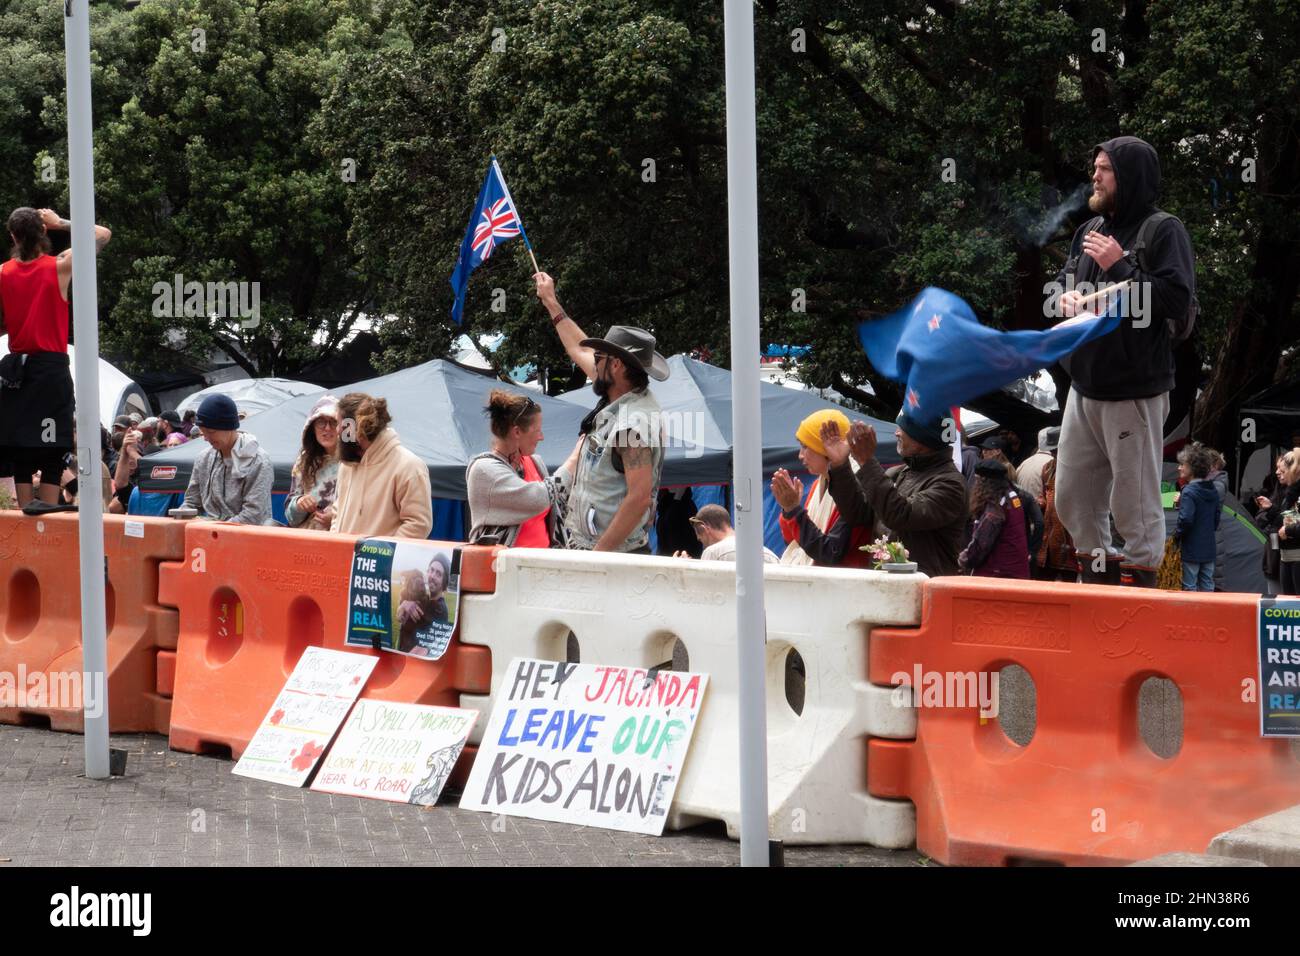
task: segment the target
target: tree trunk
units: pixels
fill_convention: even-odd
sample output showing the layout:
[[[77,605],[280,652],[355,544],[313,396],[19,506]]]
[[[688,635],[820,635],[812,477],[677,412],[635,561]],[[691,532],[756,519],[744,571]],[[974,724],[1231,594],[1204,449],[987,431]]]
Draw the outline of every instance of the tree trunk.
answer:
[[[1294,119],[1281,109],[1267,114],[1260,138],[1259,179],[1256,187],[1266,199],[1260,209],[1261,225],[1255,245],[1255,259],[1250,285],[1230,319],[1222,349],[1214,361],[1212,375],[1197,404],[1193,436],[1223,451],[1232,465],[1240,435],[1237,411],[1244,399],[1272,384],[1278,368],[1282,345],[1293,340],[1292,317],[1300,284],[1300,143],[1293,127]]]

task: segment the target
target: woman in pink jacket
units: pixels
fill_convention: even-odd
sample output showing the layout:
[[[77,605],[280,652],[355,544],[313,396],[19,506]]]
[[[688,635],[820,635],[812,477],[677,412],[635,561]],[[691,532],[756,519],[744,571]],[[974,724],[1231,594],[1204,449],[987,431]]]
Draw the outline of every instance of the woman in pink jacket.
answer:
[[[427,466],[418,456],[401,446],[396,433],[390,426],[392,420],[385,400],[356,392],[345,395],[339,402],[339,457],[341,462],[334,515],[330,531],[358,535],[425,539],[432,529],[431,487]]]

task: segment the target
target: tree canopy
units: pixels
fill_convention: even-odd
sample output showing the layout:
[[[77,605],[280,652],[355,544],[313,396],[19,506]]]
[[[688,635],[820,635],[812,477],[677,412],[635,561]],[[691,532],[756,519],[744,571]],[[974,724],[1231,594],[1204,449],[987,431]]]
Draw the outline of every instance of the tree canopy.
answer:
[[[684,0],[144,0],[136,7],[94,5],[98,217],[115,229],[101,275],[105,346],[146,366],[168,352],[196,354],[219,342],[253,373],[287,375],[340,342],[362,313],[377,323],[388,368],[442,355],[456,333],[505,333],[499,365],[537,364],[553,388],[565,387],[573,372],[532,294],[527,252],[511,242],[471,278],[464,329],[451,326],[449,276],[490,153],[498,156],[542,267],[554,275],[565,308],[592,334],[615,322],[650,327],[665,352],[694,351],[729,366],[722,6]],[[1007,328],[1044,327],[1044,285],[1061,265],[1072,230],[1088,216],[1081,199],[1095,143],[1122,133],[1144,137],[1160,152],[1164,178],[1161,205],[1185,221],[1194,242],[1202,314],[1196,337],[1207,371],[1196,431],[1223,448],[1233,445],[1232,405],[1286,371],[1288,350],[1300,336],[1296,304],[1300,267],[1300,0],[1150,0],[1143,2],[760,0],[755,4],[763,341],[812,345],[804,374],[889,412],[898,391],[878,378],[855,340],[856,323],[892,310],[930,283],[964,296],[984,322]],[[66,182],[41,179],[43,156],[66,168],[60,11],[37,0],[0,0],[0,192],[8,206],[66,204]],[[262,324],[153,316],[151,286],[172,276],[261,282]],[[854,387],[870,380],[875,398]]]

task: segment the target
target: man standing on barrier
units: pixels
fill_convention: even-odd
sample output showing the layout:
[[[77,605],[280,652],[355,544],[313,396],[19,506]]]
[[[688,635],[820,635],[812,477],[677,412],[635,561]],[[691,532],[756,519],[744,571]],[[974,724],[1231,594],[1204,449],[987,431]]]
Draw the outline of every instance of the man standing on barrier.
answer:
[[[1075,284],[1106,286],[1131,280],[1124,297],[1128,305],[1116,330],[1079,348],[1060,363],[1072,379],[1063,419],[1056,475],[1056,510],[1077,548],[1084,582],[1120,584],[1122,568],[1124,583],[1153,588],[1166,539],[1160,486],[1164,425],[1175,377],[1173,346],[1191,334],[1196,312],[1194,262],[1190,241],[1181,221],[1155,207],[1161,180],[1157,151],[1141,139],[1123,135],[1094,147],[1093,192],[1088,206],[1099,215],[1079,228],[1072,242],[1071,256],[1057,278],[1062,314],[1072,318],[1084,304]],[[1124,540],[1123,554],[1113,551],[1109,515]]]
[[[564,512],[569,548],[650,554],[648,531],[653,521],[653,505],[662,468],[664,452],[659,405],[648,389],[650,378],[664,382],[670,374],[665,359],[655,351],[655,338],[641,328],[612,326],[605,338],[588,338],[559,304],[552,277],[540,272],[534,276],[538,293],[571,360],[586,373],[599,400],[582,424],[583,446],[579,452]]]

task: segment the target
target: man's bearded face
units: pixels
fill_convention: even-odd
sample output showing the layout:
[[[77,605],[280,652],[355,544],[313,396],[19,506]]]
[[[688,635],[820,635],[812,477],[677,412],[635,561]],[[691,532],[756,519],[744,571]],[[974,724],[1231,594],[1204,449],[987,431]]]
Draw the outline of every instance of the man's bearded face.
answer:
[[[1102,150],[1095,156],[1092,184],[1092,193],[1088,201],[1089,208],[1094,212],[1105,215],[1112,214],[1115,210],[1117,199],[1117,185],[1114,171],[1109,156]]]

